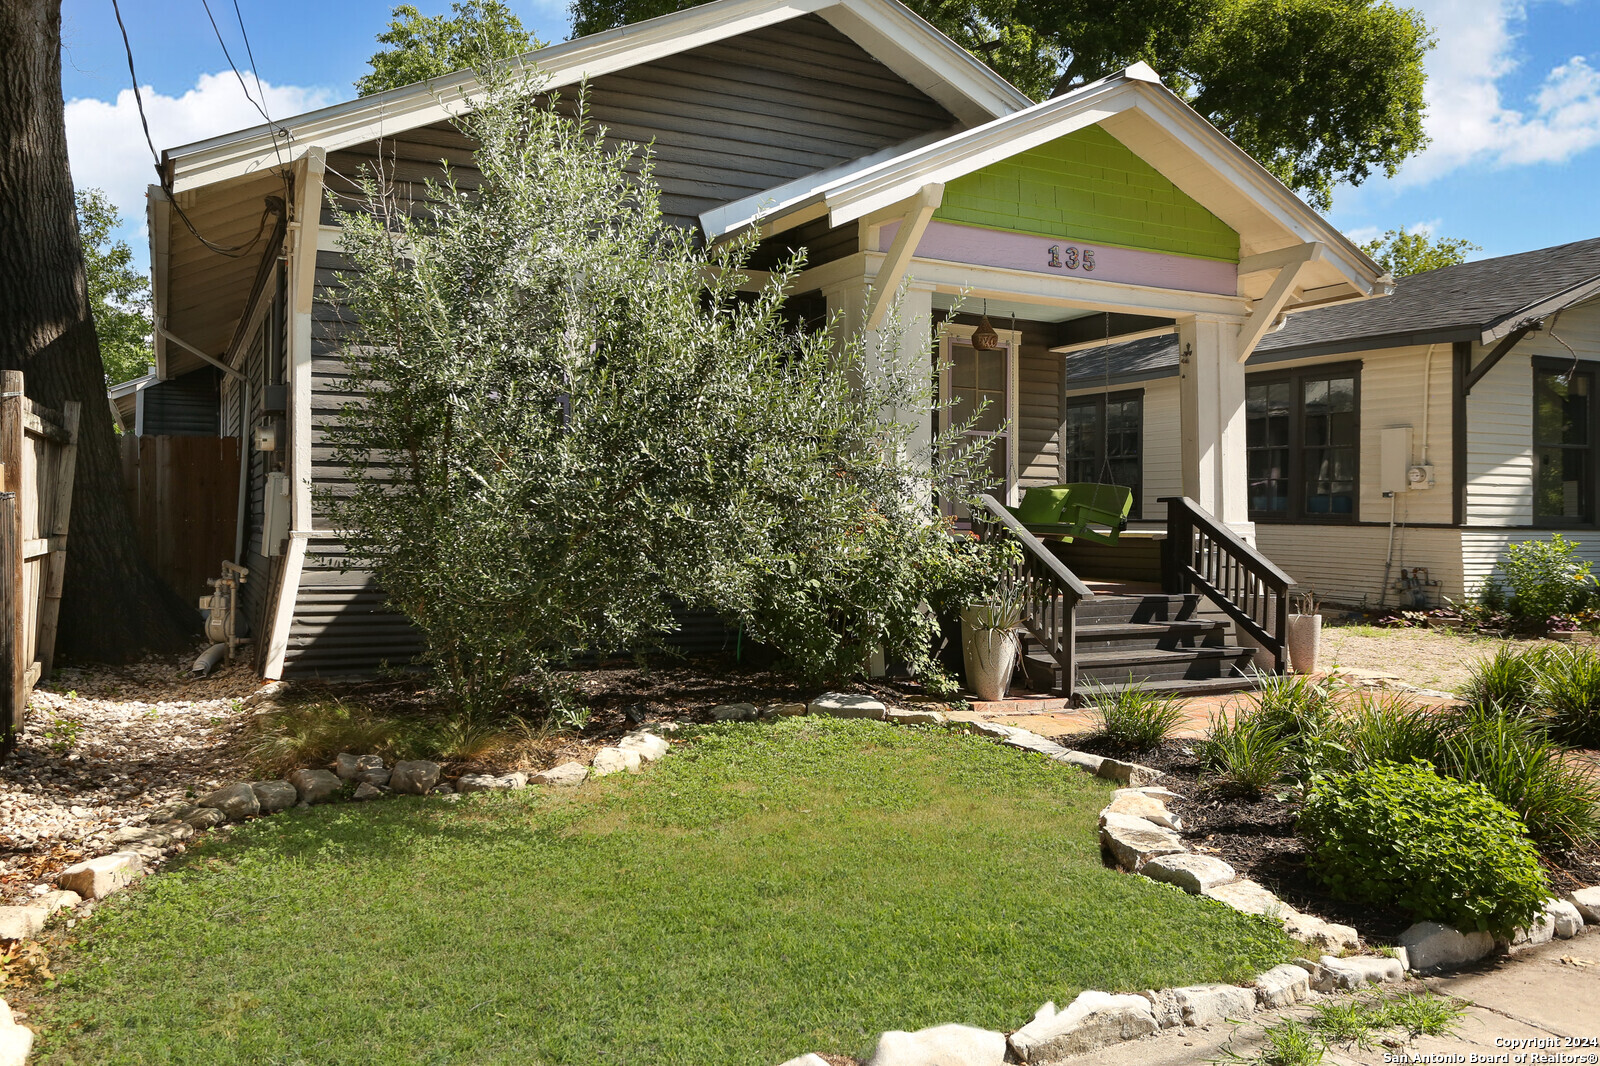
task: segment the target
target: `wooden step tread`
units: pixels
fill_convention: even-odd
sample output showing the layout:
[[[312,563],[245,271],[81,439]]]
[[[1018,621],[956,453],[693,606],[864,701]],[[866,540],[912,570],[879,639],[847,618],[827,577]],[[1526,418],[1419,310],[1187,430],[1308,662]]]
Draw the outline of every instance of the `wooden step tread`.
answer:
[[[1095,693],[1115,694],[1131,688],[1157,694],[1188,696],[1211,695],[1250,690],[1255,687],[1251,678],[1239,676],[1225,676],[1214,678],[1134,682],[1131,686],[1126,682],[1104,683],[1093,681],[1079,681],[1078,695],[1092,702]]]
[[[1188,619],[1165,622],[1095,624],[1078,625],[1074,629],[1075,639],[1081,641],[1114,639],[1128,637],[1152,637],[1166,634],[1181,635],[1202,634],[1222,630],[1227,627],[1226,621],[1218,619]]]
[[[1241,646],[1225,646],[1178,649],[1135,648],[1118,650],[1077,651],[1075,662],[1080,670],[1124,665],[1133,666],[1144,665],[1149,666],[1207,659],[1227,659],[1249,654],[1250,650]]]

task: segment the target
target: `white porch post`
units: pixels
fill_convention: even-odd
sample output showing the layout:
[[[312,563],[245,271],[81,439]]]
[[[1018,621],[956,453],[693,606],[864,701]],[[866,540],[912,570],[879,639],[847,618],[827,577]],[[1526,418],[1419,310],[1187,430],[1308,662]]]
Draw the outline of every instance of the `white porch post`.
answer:
[[[1237,358],[1240,324],[1236,318],[1200,315],[1179,317],[1182,492],[1248,542],[1254,543],[1254,526],[1248,519],[1244,366]]]
[[[887,325],[867,334],[867,366],[869,371],[880,369],[907,374],[910,380],[918,383],[930,405],[933,395],[933,364],[931,354],[933,287],[909,283],[900,306],[900,331],[898,335],[889,335],[882,331]],[[825,290],[830,316],[836,316],[835,331],[839,342],[863,327],[870,307],[869,279],[863,278]],[[932,422],[927,406],[920,409],[899,409],[885,412],[886,416],[903,422],[908,428],[907,448],[913,458],[930,457],[932,444]]]

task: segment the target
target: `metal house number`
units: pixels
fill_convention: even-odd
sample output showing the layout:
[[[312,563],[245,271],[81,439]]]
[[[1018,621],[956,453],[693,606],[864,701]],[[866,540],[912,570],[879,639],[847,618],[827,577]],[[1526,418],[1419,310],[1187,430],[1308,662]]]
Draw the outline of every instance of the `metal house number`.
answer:
[[[1056,269],[1076,270],[1081,268],[1084,272],[1092,272],[1095,268],[1095,254],[1093,249],[1088,248],[1080,249],[1074,246],[1051,245],[1048,250],[1048,267]]]

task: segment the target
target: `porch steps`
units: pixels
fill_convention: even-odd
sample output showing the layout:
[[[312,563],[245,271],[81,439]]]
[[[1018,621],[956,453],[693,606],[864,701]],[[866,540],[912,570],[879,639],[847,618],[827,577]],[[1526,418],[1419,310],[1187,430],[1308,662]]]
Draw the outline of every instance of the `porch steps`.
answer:
[[[1239,690],[1252,687],[1244,672],[1254,656],[1251,649],[1228,643],[1229,623],[1226,619],[1201,615],[1202,597],[1195,595],[1100,595],[1078,604],[1075,619],[1076,686],[1118,691],[1137,686],[1173,695],[1197,695]],[[1064,688],[1057,663],[1023,633],[1024,668],[1034,686],[1058,691]]]

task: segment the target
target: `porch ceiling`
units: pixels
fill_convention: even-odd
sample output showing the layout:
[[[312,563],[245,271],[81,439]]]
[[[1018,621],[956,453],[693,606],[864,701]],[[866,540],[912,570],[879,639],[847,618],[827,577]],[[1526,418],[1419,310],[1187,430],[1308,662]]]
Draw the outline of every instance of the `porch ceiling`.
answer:
[[[1013,317],[1022,321],[1059,323],[1101,313],[1085,309],[1043,305],[1015,300],[987,299],[967,297],[964,301],[958,294],[935,291],[932,295],[933,309],[948,312],[959,306],[959,314],[976,320],[977,316],[987,314],[995,328],[1005,328],[1005,323]]]
[[[287,182],[275,171],[267,171],[177,194],[177,205],[207,241],[226,249],[249,245],[236,255],[225,255],[205,246],[189,229],[157,185],[150,188],[148,218],[151,239],[156,324],[188,344],[220,359],[224,357],[242,315],[264,256],[276,251],[268,247],[276,219],[264,216],[268,197],[286,198]],[[202,360],[158,332],[154,340],[158,376],[164,380],[204,366]]]

